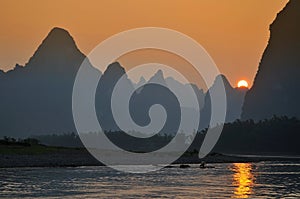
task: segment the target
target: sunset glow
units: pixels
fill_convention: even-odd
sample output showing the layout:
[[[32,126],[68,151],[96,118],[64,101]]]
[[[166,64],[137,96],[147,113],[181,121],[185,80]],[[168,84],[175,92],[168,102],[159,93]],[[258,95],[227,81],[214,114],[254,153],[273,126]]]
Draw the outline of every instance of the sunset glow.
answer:
[[[235,198],[300,198],[300,149],[299,145],[300,135],[300,0],[90,0],[86,1],[72,0],[0,0],[0,167],[1,185],[0,198],[80,198],[216,198],[220,199]]]
[[[103,40],[119,32],[134,28],[151,26],[167,28],[182,32],[199,42],[210,54],[219,68],[221,73],[227,76],[231,84],[242,74],[250,80],[254,79],[260,59],[269,39],[269,27],[276,15],[286,4],[288,0],[261,0],[232,0],[224,1],[212,0],[190,1],[171,0],[161,1],[157,0],[151,1],[141,1],[137,0],[129,1],[116,0],[108,1],[100,1],[92,0],[87,2],[66,0],[58,1],[43,1],[33,0],[29,1],[3,0],[0,3],[1,8],[0,17],[1,34],[0,41],[0,69],[6,71],[14,67],[16,63],[23,65],[27,62],[43,39],[53,27],[60,27],[68,30],[75,40],[79,48],[83,53],[87,54]],[[181,66],[190,74],[187,78],[198,84],[194,79],[198,78],[191,67]],[[137,57],[132,60],[127,59],[124,65],[126,69],[131,68]]]

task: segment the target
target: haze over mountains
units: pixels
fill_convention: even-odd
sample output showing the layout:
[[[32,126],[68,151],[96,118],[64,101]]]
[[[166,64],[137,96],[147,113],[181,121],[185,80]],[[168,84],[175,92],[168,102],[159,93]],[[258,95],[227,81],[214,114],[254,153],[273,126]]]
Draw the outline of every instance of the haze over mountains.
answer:
[[[273,115],[295,117],[300,118],[300,108],[299,104],[300,100],[300,31],[300,0],[291,0],[286,6],[277,16],[275,20],[270,27],[270,37],[267,48],[265,49],[253,86],[245,96],[245,102],[243,108],[242,119],[250,119],[259,120],[272,117]]]
[[[73,84],[77,71],[85,57],[77,48],[73,39],[67,31],[58,28],[54,28],[43,41],[29,61],[24,67],[18,65],[12,70],[1,75],[0,82],[0,88],[1,96],[0,103],[1,135],[15,136],[26,135],[33,133],[45,134],[58,132],[58,133],[74,131],[74,126],[72,116],[72,109],[70,100],[72,95]]]
[[[73,120],[72,111],[72,90],[76,74],[81,64],[86,57],[77,47],[73,38],[66,30],[59,28],[53,28],[25,66],[16,65],[13,70],[6,72],[0,71],[0,122],[0,136],[26,137],[30,135],[53,134],[67,133],[76,131]],[[299,79],[300,75],[300,1],[291,0],[279,14],[270,27],[271,35],[268,45],[263,55],[253,86],[249,91],[245,89],[233,88],[224,75],[219,75],[206,93],[195,85],[191,84],[199,104],[199,109],[190,111],[200,111],[199,129],[194,130],[200,130],[208,126],[210,118],[210,98],[209,93],[223,81],[227,96],[227,109],[226,122],[231,122],[237,119],[250,119],[259,120],[269,118],[275,115],[279,116],[300,117],[299,95],[300,83]],[[158,71],[147,81],[142,76],[138,83],[133,83],[127,76],[124,85],[125,90],[135,90],[129,105],[132,119],[139,125],[144,126],[150,123],[148,112],[150,107],[154,104],[160,104],[164,106],[168,116],[167,121],[161,133],[172,134],[177,132],[180,119],[180,109],[178,101],[172,92],[167,88],[152,83],[157,81],[162,85],[175,88],[187,97],[187,89],[189,85],[180,82],[171,77],[164,77],[163,71]],[[89,64],[90,69],[101,76],[96,93],[96,102],[95,106],[100,124],[105,131],[115,131],[120,130],[114,120],[110,106],[112,91],[115,85],[121,76],[126,75],[125,69],[118,63],[113,63],[104,71],[99,71]],[[141,86],[146,81],[147,85]],[[120,112],[121,118],[124,113]]]
[[[0,136],[6,136],[22,137],[34,135],[75,132],[75,128],[72,115],[72,90],[76,74],[81,64],[86,57],[77,47],[74,40],[66,30],[59,28],[53,28],[24,67],[17,64],[13,70],[6,72],[0,71],[0,90],[1,94],[0,103],[0,118],[1,122],[0,129]],[[183,84],[171,77],[165,78],[162,71],[158,71],[148,82],[149,84],[137,89],[132,97],[130,105],[131,116],[138,125],[146,125],[150,122],[148,114],[149,107],[154,104],[158,103],[164,106],[168,114],[168,118],[162,132],[171,134],[176,132],[180,121],[180,109],[178,101],[172,92],[167,88],[151,83],[157,81],[164,85],[170,85],[185,94],[187,86]],[[126,73],[123,67],[118,63],[111,63],[103,74],[91,65],[89,67],[101,76],[98,86],[96,96],[96,108],[99,121],[103,129],[107,131],[120,130],[114,121],[110,107],[110,101],[113,88],[120,77]],[[240,103],[242,105],[244,92],[231,87],[224,75],[223,77],[228,97],[228,104],[230,104],[226,121],[231,121],[239,118],[241,111]],[[205,107],[207,95],[195,85],[191,85],[197,97],[199,104],[199,110]],[[140,83],[135,84],[127,77],[126,88],[133,89],[147,81],[141,77]],[[201,127],[207,127],[208,123],[203,123]]]
[[[220,75],[218,76],[217,76],[213,84],[207,93],[206,93],[204,102],[204,106],[201,110],[201,112],[200,129],[206,128],[210,121],[211,113],[211,99],[209,93],[209,92],[213,92],[213,90],[217,90],[223,82],[226,93],[227,104],[226,119],[225,121],[226,123],[235,121],[236,119],[240,119],[242,107],[243,106],[244,98],[245,95],[248,90],[247,88],[233,88],[230,84],[229,82],[224,75]]]

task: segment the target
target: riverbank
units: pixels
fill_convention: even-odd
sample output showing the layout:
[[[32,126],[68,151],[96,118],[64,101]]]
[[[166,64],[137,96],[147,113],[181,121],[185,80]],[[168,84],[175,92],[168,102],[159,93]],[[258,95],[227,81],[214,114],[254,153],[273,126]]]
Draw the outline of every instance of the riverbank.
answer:
[[[102,166],[104,165],[97,160],[84,148],[77,148],[55,147],[41,145],[25,146],[13,145],[9,146],[5,146],[1,145],[0,148],[0,168],[21,167],[66,167],[89,166]],[[244,162],[274,161],[295,160],[300,161],[300,158],[292,157],[286,157],[282,156],[278,157],[272,156],[266,156],[232,155],[233,154],[227,155],[215,153],[209,155],[202,159],[198,159],[198,153],[194,152],[195,153],[186,153],[176,161],[175,160],[174,164],[198,164],[202,161],[209,163],[221,163]]]

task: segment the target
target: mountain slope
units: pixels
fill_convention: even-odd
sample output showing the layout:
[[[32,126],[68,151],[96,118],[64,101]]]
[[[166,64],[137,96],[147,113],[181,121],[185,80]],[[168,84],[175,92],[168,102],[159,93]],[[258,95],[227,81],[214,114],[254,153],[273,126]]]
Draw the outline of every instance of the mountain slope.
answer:
[[[2,74],[0,80],[1,101],[0,106],[1,111],[0,116],[1,122],[0,131],[2,135],[17,136],[21,137],[33,134],[45,134],[75,131],[75,127],[73,123],[72,110],[72,93],[73,85],[77,71],[85,57],[78,49],[72,37],[66,30],[58,28],[53,28],[24,67],[18,65],[12,70]]]
[[[120,129],[116,123],[114,119],[113,114],[111,108],[112,94],[115,87],[117,83],[124,74],[125,76],[124,80],[121,84],[121,92],[126,92],[124,93],[130,92],[134,90],[134,86],[130,79],[128,79],[127,75],[124,68],[117,62],[116,62],[109,65],[101,77],[98,84],[96,95],[96,109],[99,122],[103,130],[108,131],[119,131]],[[118,111],[120,118],[126,117],[123,111]],[[126,106],[121,101],[118,106]],[[115,107],[117,111],[120,108]],[[122,93],[119,95],[124,96]],[[118,100],[122,101],[122,99]]]
[[[256,75],[253,86],[246,95],[243,108],[242,119],[250,119],[259,120],[269,118],[275,115],[283,115],[300,117],[300,105],[299,107],[300,95],[299,91],[300,89],[300,24],[300,0],[291,0],[281,12],[277,16],[275,20],[270,27],[270,37],[267,48],[265,50]]]
[[[211,100],[209,92],[211,92],[215,89],[220,88],[221,83],[223,82],[226,94],[227,106],[225,122],[232,122],[237,119],[240,119],[242,110],[242,106],[244,101],[244,96],[248,89],[246,88],[233,88],[230,84],[226,77],[224,75],[221,75],[217,76],[213,84],[209,89],[205,96],[205,100],[203,109],[201,111],[200,130],[204,128],[208,127],[210,121],[211,113]]]

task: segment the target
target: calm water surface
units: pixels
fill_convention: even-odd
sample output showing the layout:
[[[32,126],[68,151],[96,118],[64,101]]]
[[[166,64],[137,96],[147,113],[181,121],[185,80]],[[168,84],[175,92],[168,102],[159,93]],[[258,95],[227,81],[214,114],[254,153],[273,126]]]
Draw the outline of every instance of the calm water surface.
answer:
[[[196,164],[187,169],[171,168],[167,168],[154,172],[146,174],[131,174],[119,172],[106,167],[55,168],[24,168],[0,169],[0,198],[5,198],[9,197],[16,198],[59,198],[63,197],[70,198],[133,198],[228,198],[270,198],[274,197],[279,198],[285,197],[296,198],[300,198],[300,162],[261,162],[259,163],[214,164],[215,168],[205,169],[199,169]]]

